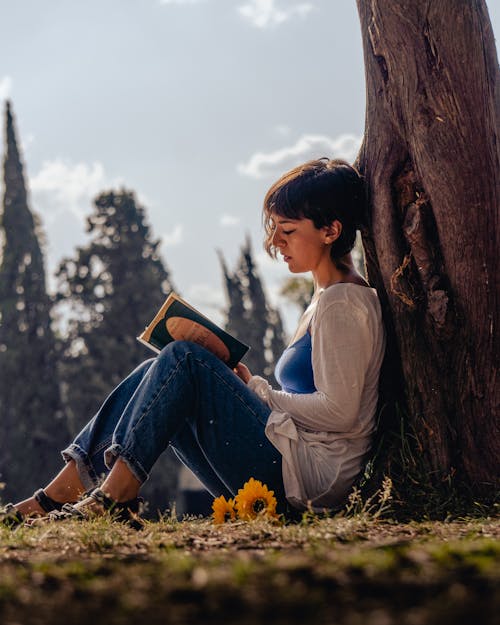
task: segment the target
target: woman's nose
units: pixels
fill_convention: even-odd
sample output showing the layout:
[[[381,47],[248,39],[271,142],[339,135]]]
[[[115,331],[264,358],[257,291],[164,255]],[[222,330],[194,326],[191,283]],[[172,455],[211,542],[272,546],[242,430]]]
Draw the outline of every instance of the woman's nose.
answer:
[[[275,231],[272,238],[272,245],[279,248],[282,244],[283,246],[283,240],[281,236],[280,238],[278,231]]]

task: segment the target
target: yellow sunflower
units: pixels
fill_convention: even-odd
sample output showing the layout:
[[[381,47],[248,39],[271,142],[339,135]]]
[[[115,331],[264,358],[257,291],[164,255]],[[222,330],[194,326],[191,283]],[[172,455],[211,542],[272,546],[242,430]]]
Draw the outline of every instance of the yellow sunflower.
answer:
[[[267,486],[262,484],[260,481],[250,478],[238,492],[235,498],[235,506],[239,518],[243,520],[251,520],[260,517],[268,517],[277,518],[276,509],[277,502],[274,496],[274,491],[270,491]]]
[[[213,500],[214,501],[212,505],[213,515],[213,520],[215,524],[222,524],[228,521],[235,520],[236,516],[236,512],[233,499],[226,500],[223,495]]]

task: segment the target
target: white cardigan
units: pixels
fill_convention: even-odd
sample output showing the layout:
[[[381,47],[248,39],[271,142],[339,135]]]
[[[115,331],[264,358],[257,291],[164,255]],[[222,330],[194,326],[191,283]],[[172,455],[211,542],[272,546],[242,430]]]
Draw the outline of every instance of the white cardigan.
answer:
[[[283,456],[283,479],[288,502],[300,509],[311,507],[315,512],[334,507],[344,500],[361,470],[364,458],[370,447],[378,395],[379,374],[385,348],[385,337],[379,301],[374,289],[350,283],[338,283],[325,289],[318,302],[312,321],[312,365],[316,392],[309,394],[296,394],[272,389],[265,379],[253,375],[248,384],[272,409],[266,427],[266,435]]]

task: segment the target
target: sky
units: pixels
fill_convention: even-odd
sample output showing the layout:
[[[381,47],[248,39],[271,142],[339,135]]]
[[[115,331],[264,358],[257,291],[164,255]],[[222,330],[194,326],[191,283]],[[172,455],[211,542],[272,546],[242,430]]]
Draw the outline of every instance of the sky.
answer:
[[[365,101],[364,69],[359,21],[354,0],[91,0],[0,0],[0,100],[11,99],[24,160],[31,206],[40,216],[46,239],[45,247],[50,286],[54,287],[53,273],[60,260],[86,241],[85,218],[92,211],[92,199],[103,190],[122,187],[134,190],[147,212],[153,235],[162,239],[162,254],[178,292],[217,321],[225,299],[217,250],[221,250],[231,268],[235,264],[246,235],[251,237],[254,255],[270,301],[281,308],[289,332],[299,315],[277,294],[288,274],[284,264],[267,258],[262,247],[261,207],[266,190],[283,172],[305,160],[326,156],[354,160],[363,134]],[[500,37],[500,1],[488,0],[494,32]]]

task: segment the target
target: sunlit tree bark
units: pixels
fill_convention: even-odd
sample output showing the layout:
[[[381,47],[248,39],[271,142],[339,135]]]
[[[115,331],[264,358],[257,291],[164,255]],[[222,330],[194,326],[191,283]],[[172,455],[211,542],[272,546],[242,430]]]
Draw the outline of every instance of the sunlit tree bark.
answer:
[[[498,482],[500,439],[498,420],[499,388],[498,289],[500,170],[500,76],[493,32],[484,0],[358,0],[366,70],[367,100],[365,135],[357,163],[367,179],[370,197],[368,226],[364,234],[369,276],[382,296],[392,343],[400,357],[407,418],[416,436],[419,451],[434,484],[453,477],[480,493]]]

